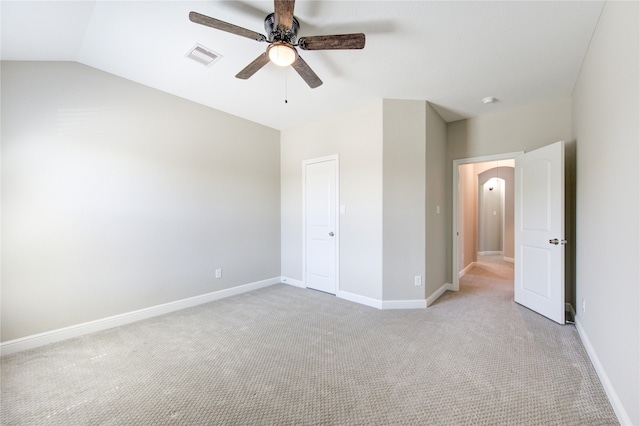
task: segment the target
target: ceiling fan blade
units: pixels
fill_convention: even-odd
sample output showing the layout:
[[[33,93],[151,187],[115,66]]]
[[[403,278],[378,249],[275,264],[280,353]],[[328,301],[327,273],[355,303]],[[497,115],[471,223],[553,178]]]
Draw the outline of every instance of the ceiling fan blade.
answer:
[[[323,83],[320,79],[304,60],[298,55],[295,61],[291,65],[296,71],[311,88],[315,88],[323,84]]]
[[[192,22],[237,35],[259,41],[267,41],[266,37],[259,33],[213,18],[212,18],[193,11],[189,13],[189,18]]]
[[[355,34],[333,35],[317,36],[303,37],[298,40],[299,47],[304,50],[324,50],[347,49],[363,49],[365,45],[365,35],[362,33],[357,33]]]
[[[293,23],[295,0],[274,0],[275,28],[287,31],[291,30]]]
[[[248,79],[269,62],[269,58],[265,51],[259,56],[242,70],[234,77],[241,79]]]

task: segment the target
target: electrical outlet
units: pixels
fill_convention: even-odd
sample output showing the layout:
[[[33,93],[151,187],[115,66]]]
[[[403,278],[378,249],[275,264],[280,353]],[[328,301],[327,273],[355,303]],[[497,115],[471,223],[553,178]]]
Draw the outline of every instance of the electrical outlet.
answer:
[[[422,277],[420,276],[415,276],[414,282],[415,286],[421,286],[422,284]]]
[[[222,274],[222,270],[220,269],[216,269],[215,272],[215,278],[217,279],[221,278]]]
[[[582,312],[585,313],[586,311],[586,303],[585,299],[582,299]]]

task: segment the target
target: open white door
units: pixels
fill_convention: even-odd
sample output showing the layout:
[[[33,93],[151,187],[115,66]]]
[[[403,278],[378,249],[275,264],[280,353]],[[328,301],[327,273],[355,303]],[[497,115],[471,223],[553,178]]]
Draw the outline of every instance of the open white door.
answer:
[[[516,158],[515,177],[515,301],[524,306],[561,324],[565,324],[564,247],[564,153],[564,141],[550,145],[524,154]]]
[[[306,287],[330,293],[335,295],[337,288],[337,196],[338,192],[337,165],[338,160],[334,156],[315,160],[305,161],[303,165],[304,171],[304,267],[303,275]]]

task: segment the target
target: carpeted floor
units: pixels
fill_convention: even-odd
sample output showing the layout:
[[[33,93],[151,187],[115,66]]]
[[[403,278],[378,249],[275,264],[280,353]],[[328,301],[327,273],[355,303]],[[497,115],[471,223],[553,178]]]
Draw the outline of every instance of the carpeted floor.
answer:
[[[427,310],[382,311],[351,303],[323,293],[279,285],[91,335],[4,357],[2,361],[1,424],[6,425],[276,425],[287,424],[382,425],[398,424],[415,425],[617,425],[616,418],[573,326],[556,324],[514,303],[512,276],[505,265],[482,262],[461,279],[461,292],[448,292]]]

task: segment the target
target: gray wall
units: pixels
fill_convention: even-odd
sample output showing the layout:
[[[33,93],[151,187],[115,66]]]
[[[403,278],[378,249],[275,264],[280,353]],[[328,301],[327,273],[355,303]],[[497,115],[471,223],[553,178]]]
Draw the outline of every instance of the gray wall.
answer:
[[[447,220],[451,215],[450,204],[446,204],[446,195],[450,187],[445,187],[447,170],[446,155],[446,123],[428,102],[426,108],[426,212],[425,216],[426,222],[426,269],[425,290],[427,299],[448,282],[446,278],[448,274],[446,267],[447,252],[443,249],[451,239],[451,234],[446,226]]]
[[[607,2],[605,6],[580,72],[573,94],[574,110],[573,124],[577,142],[577,196],[576,200],[577,222],[577,322],[588,339],[627,417],[620,419],[631,424],[640,424],[640,344],[639,201],[640,81],[639,2]],[[583,299],[587,308],[582,310]]]
[[[382,100],[377,100],[355,109],[328,117],[294,128],[283,131],[281,137],[281,178],[282,276],[302,281],[302,161],[338,153],[340,166],[340,204],[345,206],[345,214],[340,215],[339,243],[340,261],[339,284],[341,291],[378,300],[382,299]]]
[[[425,298],[425,286],[415,286],[414,280],[415,276],[425,277],[425,250],[426,142],[426,101],[395,100],[385,99],[383,103],[383,300],[413,300]]]
[[[280,201],[279,132],[75,63],[38,62],[2,62],[2,340],[5,341],[270,278],[280,276]],[[222,279],[214,279],[214,268],[223,268]]]
[[[338,153],[340,160],[340,204],[345,206],[345,213],[340,215],[340,286],[339,291],[380,301],[409,300],[423,300],[444,284],[446,253],[442,249],[446,243],[445,212],[445,123],[427,102],[384,99],[282,132],[281,149],[282,205],[282,276],[302,280],[302,161]],[[422,275],[424,286],[414,286],[415,275]],[[441,214],[436,214],[436,206],[441,206]]]

